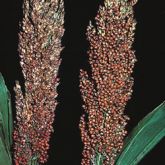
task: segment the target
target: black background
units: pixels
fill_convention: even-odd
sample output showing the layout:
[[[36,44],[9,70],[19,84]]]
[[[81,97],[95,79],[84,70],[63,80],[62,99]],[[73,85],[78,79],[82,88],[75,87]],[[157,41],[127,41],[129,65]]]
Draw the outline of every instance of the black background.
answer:
[[[80,116],[82,112],[81,106],[82,102],[79,90],[79,69],[83,67],[87,67],[87,57],[86,52],[89,46],[85,35],[87,26],[90,20],[95,17],[98,7],[102,0],[64,0],[65,4],[65,33],[62,42],[64,47],[65,47],[61,54],[62,61],[59,72],[59,75],[61,82],[58,88],[59,97],[58,98],[59,104],[56,110],[56,115],[54,127],[55,131],[51,139],[51,144],[48,165],[80,165],[82,146],[78,125]],[[130,117],[131,119],[127,128],[129,132],[137,123],[142,118],[165,99],[165,76],[164,72],[165,40],[165,9],[164,0],[140,0],[135,7],[135,16],[137,23],[135,34],[135,42],[133,46],[136,51],[136,56],[138,60],[135,67],[133,75],[135,79],[134,90],[132,97],[126,108],[126,112]],[[13,112],[15,118],[14,99],[14,95],[13,88],[15,80],[19,80],[23,85],[23,79],[19,62],[19,58],[17,50],[18,40],[18,24],[22,17],[22,0],[5,0],[0,2],[0,70],[5,78],[6,83],[12,95],[13,105]],[[141,161],[140,165],[164,165],[163,161],[165,149],[165,138]]]

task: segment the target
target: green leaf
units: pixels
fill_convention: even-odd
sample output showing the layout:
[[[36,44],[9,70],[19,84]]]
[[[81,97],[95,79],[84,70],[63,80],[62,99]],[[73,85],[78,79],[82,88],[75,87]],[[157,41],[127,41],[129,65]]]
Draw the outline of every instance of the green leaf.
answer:
[[[11,165],[12,163],[11,157],[10,150],[12,143],[12,136],[13,124],[12,115],[11,104],[10,95],[8,90],[6,86],[3,78],[0,72],[0,164]],[[4,161],[5,161],[5,163],[1,163]]]
[[[141,121],[139,123],[134,129],[130,135],[126,138],[125,144],[121,153],[118,157],[116,161],[115,165],[135,165],[152,149],[165,135],[165,102],[164,102],[161,104],[150,113]]]
[[[9,159],[8,154],[6,151],[4,144],[2,141],[1,137],[0,140],[0,164],[3,165],[11,165],[12,163],[11,164],[11,159]]]

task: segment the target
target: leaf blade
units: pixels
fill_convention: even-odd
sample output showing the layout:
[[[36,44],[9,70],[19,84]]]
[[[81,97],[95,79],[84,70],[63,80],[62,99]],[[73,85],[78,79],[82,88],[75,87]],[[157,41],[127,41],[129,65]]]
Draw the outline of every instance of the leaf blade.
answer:
[[[4,130],[5,136],[5,140],[6,138],[5,142],[8,147],[10,146],[9,143],[8,139],[9,135],[8,124],[8,119],[9,121],[8,116],[8,103],[7,90],[4,80],[1,74],[0,75],[0,110],[2,115],[3,121],[3,126],[2,126]]]
[[[0,72],[0,164],[2,164],[2,163],[1,162],[6,161],[3,164],[7,165],[11,165],[12,163],[11,155],[10,150],[12,143],[12,132],[13,128],[12,119],[12,114],[11,105],[10,94],[5,84],[5,82],[1,73]],[[1,160],[2,159],[4,160]]]
[[[138,125],[134,128],[132,132],[126,139],[125,144],[121,153],[118,157],[115,164],[118,165],[135,165],[152,149],[165,135],[165,102],[164,102],[157,107],[143,119],[140,121]]]
[[[11,161],[9,157],[8,158],[8,153],[6,151],[3,143],[1,137],[0,138],[0,164],[3,165],[11,165]]]

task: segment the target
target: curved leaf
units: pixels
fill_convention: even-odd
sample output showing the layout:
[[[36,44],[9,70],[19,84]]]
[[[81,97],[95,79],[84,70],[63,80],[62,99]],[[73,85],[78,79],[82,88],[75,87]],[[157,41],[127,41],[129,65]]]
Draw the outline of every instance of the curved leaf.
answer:
[[[0,164],[4,164],[3,161],[5,161],[5,165],[11,165],[12,163],[11,157],[10,150],[12,143],[12,131],[13,127],[12,120],[12,113],[11,106],[10,95],[8,90],[6,86],[3,78],[0,72]]]
[[[130,135],[126,138],[125,144],[121,153],[118,157],[116,161],[115,165],[135,165],[152,149],[165,135],[165,102],[164,102],[161,104],[150,113],[141,121],[139,123],[134,129]]]
[[[11,164],[11,159],[9,158],[8,153],[7,153],[3,142],[2,141],[1,136],[0,138],[0,165],[11,165],[12,163]]]

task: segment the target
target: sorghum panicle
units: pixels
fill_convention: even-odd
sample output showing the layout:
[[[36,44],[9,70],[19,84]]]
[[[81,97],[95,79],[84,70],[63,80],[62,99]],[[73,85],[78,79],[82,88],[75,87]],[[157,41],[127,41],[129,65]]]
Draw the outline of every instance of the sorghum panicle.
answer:
[[[22,69],[23,74],[25,81],[25,93],[22,92],[21,87],[17,81],[16,85],[14,89],[16,93],[16,121],[14,133],[14,160],[17,165],[27,165],[33,159],[37,158],[39,163],[45,163],[48,157],[47,153],[49,146],[49,142],[50,136],[53,131],[52,124],[54,120],[54,111],[58,102],[55,99],[57,95],[56,89],[58,82],[57,74],[60,63],[60,53],[62,49],[61,44],[61,39],[63,35],[64,31],[63,27],[64,19],[64,8],[62,0],[24,0],[23,5],[23,20],[20,24],[21,29],[19,33],[19,44],[18,49],[21,61],[20,62]]]
[[[95,165],[97,155],[102,160],[104,165],[114,165],[116,155],[120,152],[123,145],[123,139],[127,133],[125,129],[126,123],[129,118],[123,113],[127,102],[130,98],[132,92],[133,80],[131,76],[136,59],[134,52],[131,48],[134,38],[134,31],[136,23],[133,16],[133,6],[136,2],[136,0],[105,0],[104,5],[100,6],[96,18],[96,27],[94,27],[91,22],[87,29],[87,35],[90,46],[88,53],[90,66],[91,66],[91,74],[84,70],[80,70],[80,89],[84,103],[83,107],[85,111],[80,120],[80,127],[82,139],[84,144],[82,165]]]

